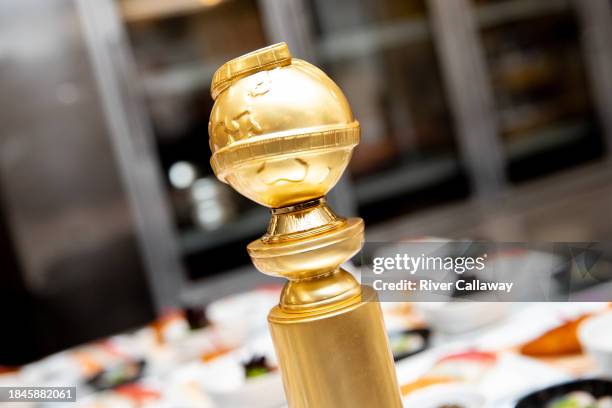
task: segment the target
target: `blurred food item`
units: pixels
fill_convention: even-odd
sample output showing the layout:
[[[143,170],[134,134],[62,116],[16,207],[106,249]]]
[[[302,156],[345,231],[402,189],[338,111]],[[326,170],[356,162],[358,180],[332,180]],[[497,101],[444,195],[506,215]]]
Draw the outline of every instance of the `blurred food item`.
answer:
[[[57,353],[42,359],[23,366],[18,375],[24,384],[35,384],[41,386],[46,386],[66,384],[79,384],[84,383],[85,379],[98,373],[103,365],[101,359],[106,361],[110,360],[109,356],[105,356],[92,350],[96,348],[94,344],[93,346],[81,346],[75,349]],[[84,365],[80,355],[88,354],[88,363]]]
[[[423,320],[422,316],[416,311],[413,304],[409,302],[382,302],[381,307],[387,332],[392,333],[400,332],[405,330],[428,329],[427,325]]]
[[[429,338],[431,333],[429,329],[417,329],[415,330],[409,330],[391,333],[389,334],[390,346],[394,357],[394,361],[398,361],[404,358],[411,356],[424,350],[429,346]]]
[[[456,381],[455,379],[450,377],[424,377],[416,380],[416,381],[405,384],[400,387],[401,394],[405,396],[417,390],[434,385],[439,384],[447,383]]]
[[[110,367],[114,367],[127,361],[135,360],[139,359],[135,356],[126,355],[122,349],[110,339],[105,339],[81,346],[68,352],[69,357],[77,363],[78,367],[79,375],[86,378],[91,378]]]
[[[545,333],[539,337],[523,345],[519,351],[524,355],[535,357],[550,357],[563,356],[581,353],[582,349],[577,333],[580,323],[591,315],[585,314],[576,319],[567,322],[558,327],[551,330]]]
[[[591,317],[583,321],[578,328],[578,337],[582,346],[593,358],[602,372],[612,377],[612,312],[608,312],[600,315]]]
[[[518,401],[515,408],[608,408],[612,406],[612,382],[607,380],[597,379],[583,379],[549,387],[535,392],[528,395]]]
[[[430,371],[429,374],[435,377],[448,377],[453,378],[457,381],[468,382],[474,383],[481,379],[497,362],[497,357],[494,353],[475,351],[466,352],[449,355],[439,360]]]
[[[597,399],[590,393],[585,391],[574,391],[548,404],[546,408],[612,408],[612,396],[604,397]]]
[[[246,378],[252,378],[260,376],[274,371],[278,368],[270,364],[265,355],[253,355],[249,360],[243,363]]]
[[[73,357],[77,360],[82,369],[84,374],[93,376],[103,370],[103,365],[97,360],[99,359],[94,358],[92,354],[83,350],[78,350],[73,353]]]
[[[207,365],[203,366],[199,377],[205,389],[219,407],[279,408],[285,401],[282,382],[270,336],[266,334],[249,341],[242,348],[210,361]]]
[[[429,408],[480,408],[485,406],[485,397],[471,387],[461,384],[455,384],[443,383],[424,388],[409,394],[403,400],[404,406],[408,407]]]
[[[165,313],[165,314],[152,323],[152,326],[155,331],[157,341],[161,344],[176,340],[185,336],[189,332],[189,327],[183,312],[178,310]]]
[[[191,330],[195,330],[203,328],[209,325],[206,313],[206,307],[199,305],[191,305],[183,308],[187,321]]]
[[[401,390],[402,395],[407,395],[415,391],[434,385],[446,383],[468,383],[473,384],[478,382],[488,371],[494,367],[497,362],[497,356],[493,353],[477,351],[466,351],[468,352],[456,353],[440,358],[427,373],[420,378],[413,382],[402,385]]]
[[[152,389],[147,387],[142,384],[136,383],[128,383],[120,386],[115,389],[115,392],[130,399],[139,405],[152,400],[157,400],[161,399],[162,395],[158,390]]]
[[[137,380],[141,377],[146,364],[144,360],[138,361],[126,361],[104,369],[86,381],[91,387],[97,391],[102,391],[118,387],[122,385],[131,383]]]
[[[209,326],[195,331],[189,331],[185,336],[160,346],[162,354],[165,352],[170,360],[174,360],[175,364],[179,364],[194,360],[198,360],[202,362],[209,362],[234,350],[241,346],[244,339],[236,337],[233,333],[225,331],[213,326]]]
[[[232,351],[233,349],[226,347],[222,347],[224,348],[219,348],[203,353],[201,357],[201,360],[206,363],[211,361]]]

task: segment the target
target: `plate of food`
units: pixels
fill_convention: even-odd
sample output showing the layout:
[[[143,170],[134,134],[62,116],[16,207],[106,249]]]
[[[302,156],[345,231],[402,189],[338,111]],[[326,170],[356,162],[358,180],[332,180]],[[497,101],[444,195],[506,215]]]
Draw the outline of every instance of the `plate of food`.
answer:
[[[612,408],[612,381],[600,379],[582,379],[552,386],[539,391],[534,392],[517,401],[516,408]]]
[[[411,356],[425,350],[429,345],[430,333],[431,333],[429,329],[423,328],[424,329],[419,329],[399,331],[389,333],[389,341],[393,356],[395,362]]]

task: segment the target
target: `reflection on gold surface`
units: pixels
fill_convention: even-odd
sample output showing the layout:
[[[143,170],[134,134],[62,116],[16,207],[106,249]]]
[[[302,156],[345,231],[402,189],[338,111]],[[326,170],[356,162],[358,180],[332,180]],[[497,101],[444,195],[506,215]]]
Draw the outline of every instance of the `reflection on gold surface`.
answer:
[[[214,74],[211,92],[215,101],[209,124],[211,163],[217,177],[250,199],[271,208],[272,216],[266,235],[248,245],[248,251],[256,267],[264,273],[288,278],[278,306],[270,312],[269,321],[282,372],[289,407],[370,407],[374,406],[395,407],[401,406],[392,358],[375,292],[363,292],[357,281],[339,266],[360,251],[364,237],[364,224],[360,218],[346,219],[335,214],[328,206],[324,197],[342,175],[359,140],[359,124],[354,119],[348,102],[336,84],[320,70],[309,63],[292,58],[286,44],[282,43],[250,53],[225,64]],[[343,384],[340,388],[337,383],[339,376]]]

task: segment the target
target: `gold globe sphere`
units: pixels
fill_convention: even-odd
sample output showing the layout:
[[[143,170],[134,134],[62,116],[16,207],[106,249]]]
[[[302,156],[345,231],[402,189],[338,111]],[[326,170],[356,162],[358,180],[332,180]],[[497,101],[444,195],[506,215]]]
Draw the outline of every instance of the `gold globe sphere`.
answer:
[[[209,125],[210,145],[212,153],[211,164],[218,178],[227,183],[243,195],[260,204],[275,208],[287,206],[324,196],[337,182],[348,164],[353,149],[359,140],[359,126],[342,91],[329,77],[314,65],[292,57],[286,44],[281,43],[249,53],[225,64],[214,74],[211,90],[215,102],[211,113]]]

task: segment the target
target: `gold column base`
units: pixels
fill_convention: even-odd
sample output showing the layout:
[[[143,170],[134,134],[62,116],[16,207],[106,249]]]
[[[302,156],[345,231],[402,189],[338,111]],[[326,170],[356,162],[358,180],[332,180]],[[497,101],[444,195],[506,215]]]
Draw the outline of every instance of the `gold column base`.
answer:
[[[294,408],[369,408],[378,407],[391,408],[402,407],[398,384],[380,307],[374,291],[366,288],[360,296],[322,312],[288,313],[277,306],[271,310],[268,319],[282,374],[289,407]]]

